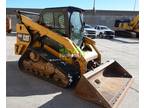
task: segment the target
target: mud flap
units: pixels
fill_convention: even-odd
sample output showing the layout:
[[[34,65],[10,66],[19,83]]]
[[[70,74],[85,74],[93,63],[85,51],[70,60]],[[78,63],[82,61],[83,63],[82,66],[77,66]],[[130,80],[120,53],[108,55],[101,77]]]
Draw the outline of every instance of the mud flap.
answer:
[[[90,71],[83,75],[82,76],[77,85],[75,89],[75,94],[84,99],[98,104],[104,106],[102,107],[111,108],[116,108],[124,96],[127,90],[130,86],[132,82],[133,79],[131,75],[119,64],[116,61],[113,60],[109,61],[104,64],[103,64],[96,68],[92,71]]]

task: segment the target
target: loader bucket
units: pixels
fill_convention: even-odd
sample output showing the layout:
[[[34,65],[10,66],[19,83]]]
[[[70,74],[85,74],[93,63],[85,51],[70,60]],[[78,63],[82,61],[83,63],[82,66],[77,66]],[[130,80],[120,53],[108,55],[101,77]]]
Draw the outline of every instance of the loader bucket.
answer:
[[[116,108],[118,104],[121,100],[124,95],[132,82],[132,76],[119,64],[116,61],[113,60],[109,61],[104,64],[103,64],[96,68],[92,71],[90,71],[82,75],[75,89],[75,94],[84,99],[98,104],[101,105],[106,108]]]

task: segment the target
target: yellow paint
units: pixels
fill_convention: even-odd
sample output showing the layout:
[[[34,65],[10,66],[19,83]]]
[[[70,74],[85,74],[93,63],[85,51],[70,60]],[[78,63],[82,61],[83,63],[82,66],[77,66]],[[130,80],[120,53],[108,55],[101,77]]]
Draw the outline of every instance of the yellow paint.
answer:
[[[62,54],[61,53],[56,51],[48,46],[49,45],[44,45],[44,47],[47,51],[64,61],[70,64],[74,64],[75,66],[74,62],[78,62],[80,66],[80,69],[81,75],[85,73],[87,70],[87,62],[86,57],[81,53],[84,51],[79,51],[81,50],[76,47],[79,47],[75,45],[70,39],[59,34],[54,32],[51,30],[35,22],[34,22],[29,18],[23,15],[21,15],[22,23],[23,21],[24,25],[22,24],[17,24],[16,27],[16,32],[18,33],[25,34],[29,34],[29,33],[26,28],[26,27],[30,27],[29,28],[34,31],[32,32],[34,33],[38,32],[40,35],[40,37],[46,36],[57,42],[63,46],[64,46],[65,49],[68,50],[68,54],[71,56],[66,56]],[[16,54],[23,54],[26,50],[30,42],[24,42],[20,40],[17,37],[17,40],[15,50]],[[100,60],[100,56],[101,57],[98,51],[95,46],[95,41],[89,38],[85,38],[84,42],[85,44],[89,44],[92,49],[93,49],[94,53],[98,53],[98,55],[97,59]],[[36,42],[32,45],[35,47],[40,47],[40,43],[38,42]],[[72,56],[75,55],[79,55],[76,61],[73,61]],[[90,54],[89,56],[91,56]]]

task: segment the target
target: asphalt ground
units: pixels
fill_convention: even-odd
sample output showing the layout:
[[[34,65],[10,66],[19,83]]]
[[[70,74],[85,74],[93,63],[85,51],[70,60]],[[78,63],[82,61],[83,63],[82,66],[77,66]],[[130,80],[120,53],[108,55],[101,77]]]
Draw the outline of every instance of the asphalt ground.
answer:
[[[15,37],[13,36],[8,36],[6,37],[7,41],[7,50],[6,48],[7,54],[7,60],[6,64],[7,66],[6,75],[7,99],[6,97],[7,108],[101,108],[101,107],[95,104],[85,101],[74,95],[73,89],[64,89],[56,86],[48,82],[42,80],[35,77],[22,72],[18,69],[17,63],[20,56],[15,55],[14,52]],[[134,76],[134,81],[124,98],[121,102],[118,108],[138,108],[139,106],[139,41],[136,39],[121,38],[117,38],[112,40],[104,39],[95,39],[97,48],[98,48],[102,56],[102,62],[106,62],[108,60],[113,59],[115,60],[123,66],[128,72]]]

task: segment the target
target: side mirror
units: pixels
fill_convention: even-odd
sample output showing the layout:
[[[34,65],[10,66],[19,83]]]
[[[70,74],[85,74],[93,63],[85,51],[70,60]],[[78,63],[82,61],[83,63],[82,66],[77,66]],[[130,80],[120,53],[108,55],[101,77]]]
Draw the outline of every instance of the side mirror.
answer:
[[[85,22],[83,22],[83,28],[85,26]]]

